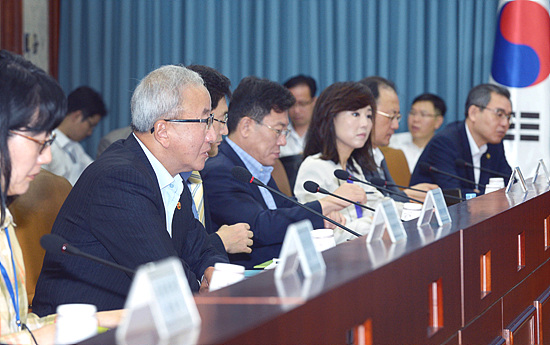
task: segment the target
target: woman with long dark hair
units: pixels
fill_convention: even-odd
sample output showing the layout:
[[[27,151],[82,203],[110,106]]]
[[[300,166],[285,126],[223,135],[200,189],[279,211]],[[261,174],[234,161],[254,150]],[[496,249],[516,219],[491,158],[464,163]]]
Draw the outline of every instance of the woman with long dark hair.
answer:
[[[34,314],[28,312],[25,272],[22,253],[15,231],[16,224],[7,207],[13,198],[27,191],[31,182],[40,171],[41,165],[49,163],[51,159],[50,145],[55,138],[51,132],[64,118],[66,110],[66,98],[58,83],[43,71],[21,57],[3,50],[0,53],[0,222],[0,269],[2,276],[0,283],[0,343],[13,344],[53,344],[55,329],[55,314],[41,318]],[[97,315],[101,325],[114,326],[120,317],[120,310]]]
[[[294,192],[299,201],[304,202],[318,199],[320,194],[313,194],[306,191],[303,186],[304,181],[311,180],[316,182],[323,188],[333,191],[342,185],[348,182],[337,179],[333,172],[338,169],[343,169],[360,179],[364,180],[365,171],[376,169],[372,153],[371,135],[376,109],[376,102],[370,90],[364,85],[357,82],[338,82],[326,88],[317,99],[311,123],[308,131],[304,153],[305,158],[298,171]],[[364,235],[369,231],[372,220],[372,212],[355,205],[350,205],[339,212],[346,218],[346,226]],[[367,205],[374,208],[383,195],[374,188],[366,185],[360,184],[367,193]],[[354,236],[337,228],[334,231],[336,243],[342,242]]]

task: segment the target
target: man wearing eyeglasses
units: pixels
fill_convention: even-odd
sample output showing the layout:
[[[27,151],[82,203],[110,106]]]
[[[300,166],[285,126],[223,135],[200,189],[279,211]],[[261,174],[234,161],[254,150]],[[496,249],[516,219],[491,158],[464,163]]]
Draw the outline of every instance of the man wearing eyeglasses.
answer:
[[[224,253],[250,253],[253,242],[253,234],[248,223],[240,223],[228,225],[224,224],[219,227],[214,228],[210,216],[210,206],[204,192],[201,173],[195,170],[187,181],[189,187],[197,210],[197,217],[205,227],[210,236],[213,245],[220,251]],[[213,126],[217,136],[215,141],[211,143],[211,148],[208,153],[209,157],[215,157],[218,153],[218,148],[223,139],[223,136],[228,134],[227,126],[228,114],[227,100],[231,98],[230,84],[230,80],[218,71],[210,67],[202,65],[191,65],[186,67],[196,72],[203,78],[206,87],[210,95],[212,111],[214,122]]]
[[[281,147],[281,157],[297,155],[302,155],[305,143],[305,139],[311,120],[316,99],[315,95],[316,91],[316,83],[314,79],[308,76],[302,75],[298,75],[289,79],[283,84],[292,94],[296,100],[295,104],[289,109],[289,113],[290,123],[288,127],[290,131],[289,135],[287,139],[287,144]]]
[[[289,123],[288,111],[295,101],[291,93],[280,84],[264,79],[253,77],[245,77],[234,91],[229,107],[228,127],[229,135],[219,146],[219,155],[208,160],[202,174],[206,196],[210,204],[212,220],[216,226],[241,222],[249,224],[254,233],[254,242],[251,253],[229,254],[230,261],[248,268],[278,257],[287,227],[291,224],[300,220],[309,219],[315,228],[323,228],[329,226],[321,218],[305,210],[291,202],[263,188],[236,180],[230,172],[236,166],[246,168],[256,178],[272,188],[279,189],[271,176],[276,159],[280,156],[280,147],[286,144]],[[330,198],[325,198],[320,201],[310,202],[308,206],[338,221],[343,220],[337,211],[349,205],[342,205]]]
[[[387,195],[397,201],[406,202],[411,198],[422,201],[425,199],[426,193],[416,191],[409,189],[402,191],[397,187],[393,186],[395,183],[389,171],[384,155],[379,147],[384,147],[389,145],[391,137],[399,127],[399,123],[401,119],[399,100],[394,82],[378,76],[373,76],[362,79],[360,82],[366,85],[371,91],[376,99],[377,107],[374,123],[372,143],[375,162],[378,168],[377,171],[372,171],[366,172],[365,176],[368,180],[373,177],[378,177],[388,182],[388,188],[395,193]],[[417,185],[412,185],[413,188],[426,191],[437,188],[439,186],[429,183],[422,183]]]
[[[509,128],[512,118],[512,106],[508,90],[499,86],[491,84],[481,84],[471,89],[466,100],[465,120],[449,124],[444,129],[434,136],[421,155],[411,178],[411,183],[429,182],[436,183],[443,188],[460,188],[463,194],[474,192],[478,194],[483,193],[489,178],[497,176],[486,171],[480,171],[479,167],[496,171],[508,177],[511,173],[511,169],[506,159],[502,141]],[[475,182],[475,184],[463,181],[421,168],[422,163]],[[464,164],[457,165],[457,160],[461,160],[474,166],[476,169]]]
[[[425,93],[418,96],[413,100],[407,121],[409,131],[392,135],[389,146],[393,148],[402,150],[406,157],[409,168],[409,172],[413,172],[419,157],[427,144],[431,139],[442,124],[446,110],[445,101],[435,94]]]
[[[73,186],[83,171],[93,160],[85,151],[79,142],[90,136],[97,125],[107,114],[106,108],[101,95],[88,86],[82,86],[70,93],[68,97],[68,109],[67,114],[61,124],[54,131],[56,138],[51,148],[52,154],[52,159],[50,163],[42,166],[43,168],[57,175],[65,177]]]
[[[179,258],[192,291],[207,290],[215,262],[228,262],[227,256],[218,252],[211,244],[204,228],[194,216],[191,193],[184,182],[193,170],[202,170],[216,136],[213,124],[210,97],[201,77],[195,72],[180,66],[164,66],[146,75],[134,92],[131,105],[133,133],[126,139],[115,142],[93,163],[86,169],[61,208],[52,231],[83,251],[132,269],[144,264],[173,256]],[[33,310],[40,315],[54,313],[58,305],[77,302],[95,304],[99,310],[119,309],[123,307],[132,279],[130,275],[86,260],[47,253],[36,289]]]

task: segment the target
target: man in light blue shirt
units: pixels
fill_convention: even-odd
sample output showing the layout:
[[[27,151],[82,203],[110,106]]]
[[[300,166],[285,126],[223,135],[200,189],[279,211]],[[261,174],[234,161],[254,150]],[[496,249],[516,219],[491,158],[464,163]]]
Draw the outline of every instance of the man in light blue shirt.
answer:
[[[249,224],[254,234],[254,242],[251,253],[229,254],[230,261],[249,268],[278,256],[288,225],[308,218],[315,228],[334,227],[329,223],[289,201],[258,186],[244,183],[233,178],[231,171],[233,167],[238,166],[248,169],[254,177],[273,188],[278,189],[271,175],[276,160],[280,154],[280,148],[285,145],[289,122],[288,111],[295,101],[290,91],[279,84],[268,80],[254,77],[245,77],[233,93],[229,108],[228,124],[229,136],[220,144],[218,156],[208,159],[202,174],[206,196],[210,204],[212,221],[216,225],[244,222]],[[312,208],[341,222],[342,218],[337,211],[349,205],[331,197],[306,204]]]

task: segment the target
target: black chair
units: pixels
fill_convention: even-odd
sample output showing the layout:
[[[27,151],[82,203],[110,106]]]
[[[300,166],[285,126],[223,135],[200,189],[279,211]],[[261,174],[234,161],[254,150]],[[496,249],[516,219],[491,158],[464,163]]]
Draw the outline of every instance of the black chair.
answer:
[[[295,155],[290,156],[282,157],[280,159],[284,167],[287,174],[291,190],[293,191],[296,180],[297,173],[300,166],[303,160],[303,156],[301,154]]]

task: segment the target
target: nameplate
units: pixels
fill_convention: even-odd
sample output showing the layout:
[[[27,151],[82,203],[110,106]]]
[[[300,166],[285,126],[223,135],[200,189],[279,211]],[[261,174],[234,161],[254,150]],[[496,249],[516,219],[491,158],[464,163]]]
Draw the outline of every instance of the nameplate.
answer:
[[[451,224],[452,222],[441,188],[436,188],[438,189],[429,190],[426,195],[426,196],[421,212],[420,216],[417,222],[417,227],[421,227],[424,225],[429,224],[435,212],[437,222],[440,227],[446,224]]]
[[[515,183],[515,180],[517,176],[517,178],[524,193],[527,193],[527,186],[525,180],[521,171],[519,167],[515,167],[511,175],[506,188],[505,193],[509,193],[512,187]]]
[[[318,274],[324,274],[326,270],[326,266],[323,258],[320,252],[315,247],[312,237],[310,233],[313,229],[311,222],[309,220],[305,220],[289,225],[282,246],[279,259],[279,263],[275,269],[275,278],[280,279],[296,272],[299,264],[305,278]]]
[[[122,344],[135,344],[168,343],[175,339],[186,339],[188,343],[193,343],[200,330],[201,320],[191,291],[184,273],[181,261],[173,256],[161,261],[140,266],[135,275],[125,305],[126,315],[117,329],[116,333],[117,343]]]
[[[390,198],[386,198],[379,203],[376,209],[370,231],[366,239],[367,244],[373,241],[382,239],[386,232],[392,243],[406,239],[407,235],[399,216],[394,201]]]
[[[534,178],[533,179],[533,183],[534,185],[537,181],[540,172],[541,178],[545,179],[546,183],[549,184],[550,184],[550,177],[547,169],[543,159],[540,159],[537,166]]]

